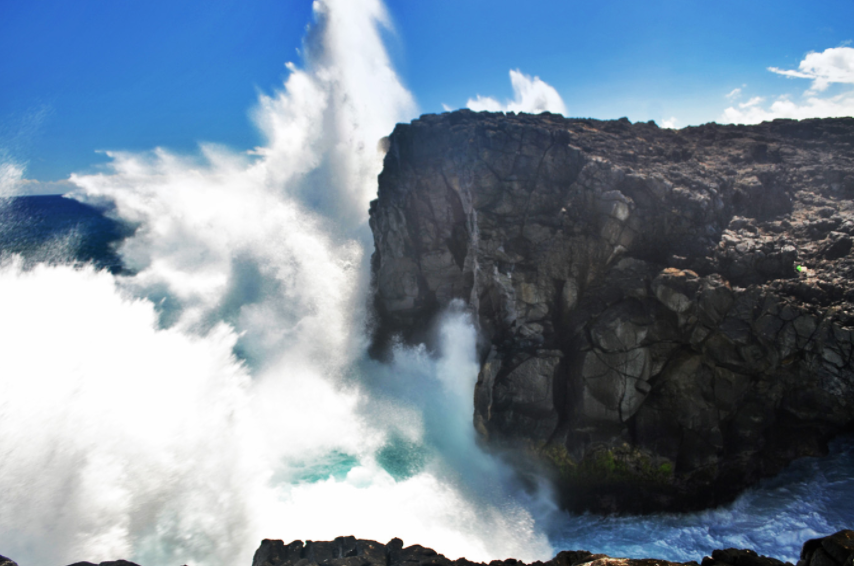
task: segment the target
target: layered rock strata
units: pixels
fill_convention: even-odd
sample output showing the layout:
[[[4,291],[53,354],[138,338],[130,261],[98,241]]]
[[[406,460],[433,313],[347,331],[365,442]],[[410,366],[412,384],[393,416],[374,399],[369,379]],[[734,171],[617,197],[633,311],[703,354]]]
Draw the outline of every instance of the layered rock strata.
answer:
[[[567,508],[640,512],[708,507],[730,500],[742,489],[800,456],[825,454],[827,440],[854,424],[854,299],[852,247],[854,224],[854,119],[780,120],[755,126],[706,125],[674,131],[643,123],[462,111],[425,117],[394,128],[370,216],[376,249],[373,259],[378,319],[376,353],[396,334],[409,341],[428,341],[433,317],[456,298],[469,304],[482,338],[481,369],[474,397],[474,425],[491,446],[521,450],[527,462],[547,462]]]

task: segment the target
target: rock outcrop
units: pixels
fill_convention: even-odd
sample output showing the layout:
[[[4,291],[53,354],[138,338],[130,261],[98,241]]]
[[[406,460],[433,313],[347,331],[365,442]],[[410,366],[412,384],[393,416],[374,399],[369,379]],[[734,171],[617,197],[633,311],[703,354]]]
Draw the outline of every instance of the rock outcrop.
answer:
[[[486,566],[463,558],[451,560],[431,549],[420,545],[404,546],[402,539],[394,538],[386,544],[344,535],[331,541],[294,541],[286,545],[282,540],[264,539],[253,556],[252,566]],[[809,540],[804,544],[797,566],[850,566],[854,561],[854,531],[843,530],[827,537]],[[552,559],[545,562],[536,561],[529,566],[701,566],[694,561],[683,563],[654,559],[615,558],[582,550],[560,552]],[[702,558],[702,566],[794,566],[774,558],[759,555],[750,549],[714,550],[710,556]],[[488,566],[528,566],[523,562],[512,558],[491,561]],[[101,562],[100,566],[139,566],[126,560]],[[13,560],[0,555],[0,566],[18,566]],[[79,562],[70,566],[99,566],[90,562]]]
[[[357,539],[352,537],[338,537],[330,542],[295,541],[286,545],[282,540],[264,540],[255,554],[252,566],[484,566],[465,559],[451,560],[431,549],[416,545],[405,547],[402,541],[396,538],[384,545],[375,541]],[[828,537],[806,541],[797,566],[849,566],[854,560],[854,531],[844,530]],[[699,566],[697,562],[680,563],[651,558],[647,559],[615,558],[583,550],[559,552],[553,559],[546,562],[534,562],[531,566],[663,566]],[[753,550],[729,549],[713,551],[711,556],[702,558],[702,566],[793,566],[776,559],[759,555]],[[527,566],[524,562],[512,559],[491,561],[488,566]]]
[[[463,558],[451,560],[431,549],[418,545],[404,547],[402,539],[394,538],[385,545],[375,541],[346,536],[329,541],[294,541],[286,545],[282,540],[264,539],[253,556],[252,566],[486,566]],[[809,540],[804,544],[797,566],[850,566],[854,561],[854,531],[842,530],[830,536]],[[654,559],[613,558],[603,554],[595,554],[585,550],[560,551],[553,559],[545,562],[534,562],[529,566],[701,566],[695,561],[683,563]],[[794,566],[774,558],[759,555],[750,549],[715,550],[701,561],[702,566]],[[490,562],[488,566],[527,566],[524,562],[510,558]],[[100,562],[100,566],[139,566],[126,560]],[[18,566],[10,559],[0,555],[0,566]],[[98,566],[90,562],[79,562],[70,566]]]
[[[797,566],[842,566],[854,564],[854,531],[844,530],[829,536],[818,539],[809,540],[804,545]]]
[[[704,125],[673,132],[647,123],[459,111],[398,125],[392,135],[370,216],[376,247],[373,261],[378,319],[375,353],[395,334],[409,341],[428,341],[432,317],[456,298],[468,302],[483,340],[480,375],[474,397],[474,424],[489,445],[527,455],[526,462],[544,462],[554,476],[566,508],[639,512],[701,508],[731,500],[740,490],[802,456],[824,454],[827,440],[854,424],[854,287],[850,284],[854,270],[854,119],[780,120],[755,126]]]

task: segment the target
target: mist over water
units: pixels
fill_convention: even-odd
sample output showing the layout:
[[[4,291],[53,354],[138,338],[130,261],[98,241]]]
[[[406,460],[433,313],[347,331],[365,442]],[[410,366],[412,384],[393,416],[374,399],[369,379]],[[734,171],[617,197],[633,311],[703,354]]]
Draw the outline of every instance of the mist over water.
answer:
[[[735,528],[755,533],[741,542],[789,559],[792,545],[853,518],[833,505],[854,491],[851,480],[832,471],[841,465],[851,469],[851,449],[843,446],[833,460],[803,465],[788,482],[750,493],[732,508],[688,516],[608,519],[568,516],[554,509],[545,486],[534,495],[521,488],[506,465],[478,449],[472,424],[476,331],[462,305],[453,305],[438,324],[438,352],[398,345],[387,365],[367,358],[370,235],[366,214],[383,160],[377,143],[398,122],[413,119],[416,104],[391,67],[379,33],[389,21],[380,0],[319,0],[313,4],[317,21],[306,37],[303,67],[293,66],[281,92],[261,96],[254,116],[268,143],[247,154],[204,144],[196,156],[178,156],[159,148],[145,154],[113,153],[108,173],[72,176],[78,201],[111,204],[113,214],[136,229],[117,250],[128,273],[121,275],[69,264],[79,251],[74,237],[60,239],[29,258],[4,257],[0,263],[0,511],[0,552],[24,565],[46,566],[124,558],[149,566],[171,564],[248,565],[262,538],[322,540],[350,534],[383,542],[395,537],[434,548],[450,557],[548,559],[557,545],[623,554],[695,559],[737,536]],[[765,521],[749,523],[759,508]]]

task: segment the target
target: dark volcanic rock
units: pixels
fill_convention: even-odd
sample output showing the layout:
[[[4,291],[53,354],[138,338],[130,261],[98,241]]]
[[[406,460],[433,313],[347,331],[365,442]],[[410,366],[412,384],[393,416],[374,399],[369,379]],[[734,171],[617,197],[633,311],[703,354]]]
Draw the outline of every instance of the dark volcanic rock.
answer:
[[[346,536],[329,541],[294,541],[286,545],[282,540],[264,539],[253,557],[252,566],[485,566],[463,558],[451,560],[431,549],[418,545],[406,547],[401,539],[395,538],[384,545],[375,541]],[[844,530],[826,537],[807,541],[804,545],[797,566],[849,566],[854,563],[854,531]],[[614,558],[603,554],[594,554],[586,550],[560,551],[554,558],[545,562],[533,562],[530,566],[578,566],[582,564],[592,566],[700,566],[694,561],[680,563],[651,558],[643,559]],[[702,566],[794,566],[776,559],[759,555],[752,550],[727,549],[713,551],[711,557],[702,558]],[[490,562],[488,566],[529,566],[519,560],[510,558]],[[138,566],[125,560],[100,562],[100,566]],[[18,566],[13,560],[0,556],[0,566]],[[89,562],[80,562],[70,566],[96,566]]]
[[[566,506],[604,511],[646,511],[697,508],[719,504],[798,457],[825,453],[827,439],[851,426],[854,415],[854,374],[851,359],[854,336],[854,256],[854,118],[774,122],[753,126],[708,125],[676,131],[659,129],[652,123],[567,119],[554,115],[502,115],[463,111],[425,117],[394,129],[371,216],[376,248],[373,262],[379,323],[374,350],[379,353],[395,333],[412,342],[428,339],[432,316],[456,298],[469,303],[483,339],[482,367],[474,397],[476,428],[493,447],[516,448],[552,469]]]
[[[807,541],[804,545],[797,566],[849,566],[854,563],[854,531],[844,530],[827,537]]]
[[[252,566],[483,566],[463,558],[453,561],[431,549],[417,545],[405,547],[400,539],[395,538],[386,545],[372,541],[356,539],[352,537],[340,537],[330,542],[295,541],[287,545],[280,540],[264,540],[255,554]],[[845,530],[822,539],[810,540],[804,546],[798,566],[841,566],[850,565],[854,559],[854,531]],[[658,559],[637,559],[615,558],[582,550],[560,552],[552,559],[546,562],[535,562],[530,566],[578,566],[583,564],[591,566],[675,566],[682,564]],[[751,550],[728,549],[713,551],[711,557],[702,558],[702,566],[793,566],[776,559],[759,555]],[[492,561],[488,566],[527,566],[523,562],[511,559]],[[684,563],[684,566],[698,566],[697,561]]]

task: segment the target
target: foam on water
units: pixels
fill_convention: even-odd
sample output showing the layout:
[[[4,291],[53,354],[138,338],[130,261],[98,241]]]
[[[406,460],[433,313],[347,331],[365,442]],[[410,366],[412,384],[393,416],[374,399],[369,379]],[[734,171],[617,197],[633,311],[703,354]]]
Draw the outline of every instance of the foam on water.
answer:
[[[30,566],[126,558],[145,564],[248,564],[261,538],[325,539],[348,534],[385,541],[395,536],[433,548],[451,557],[545,559],[553,553],[551,542],[619,554],[698,557],[743,528],[751,545],[785,545],[852,518],[841,511],[837,522],[830,511],[836,485],[821,465],[785,484],[793,498],[759,490],[730,509],[683,517],[601,519],[558,514],[544,488],[533,494],[521,489],[506,466],[478,449],[472,426],[472,393],[476,379],[475,330],[461,305],[454,305],[439,325],[438,352],[397,345],[388,365],[367,359],[369,233],[365,219],[381,165],[378,140],[415,113],[414,102],[392,70],[379,33],[389,21],[380,0],[317,0],[314,5],[317,21],[307,37],[304,68],[293,66],[281,93],[262,95],[254,117],[269,141],[248,154],[203,145],[198,156],[178,156],[160,148],[146,154],[113,153],[108,173],[72,176],[78,200],[111,203],[114,215],[138,227],[119,249],[127,275],[61,264],[75,254],[73,242],[30,257],[50,264],[6,257],[0,267],[0,372],[0,552]],[[829,494],[823,508],[812,492]],[[843,493],[853,492],[848,479],[841,478]],[[797,490],[810,484],[810,496]]]
[[[854,439],[849,437],[836,439],[831,445],[831,454],[823,458],[805,458],[795,462],[775,478],[763,481],[740,496],[734,503],[719,508],[691,514],[661,514],[644,517],[620,517],[564,516],[563,520],[555,523],[551,536],[555,546],[563,548],[592,548],[615,556],[658,557],[676,561],[698,560],[717,548],[751,548],[762,554],[795,563],[805,540],[830,534],[854,525]]]

